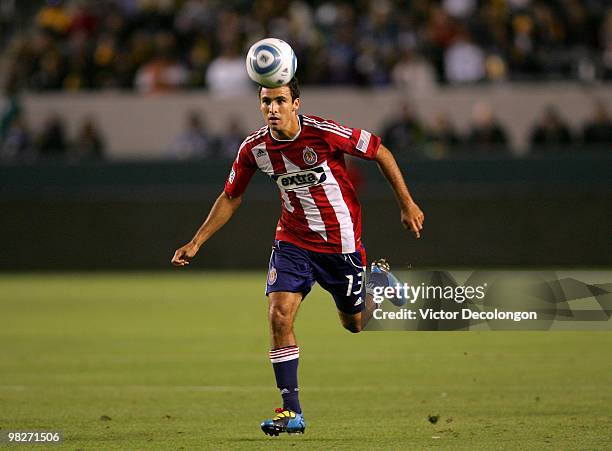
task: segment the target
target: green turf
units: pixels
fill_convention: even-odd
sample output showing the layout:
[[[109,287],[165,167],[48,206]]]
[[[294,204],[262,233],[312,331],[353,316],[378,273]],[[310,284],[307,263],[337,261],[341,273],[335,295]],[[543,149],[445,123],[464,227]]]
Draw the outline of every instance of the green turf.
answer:
[[[263,273],[206,273],[169,271],[163,274],[0,275],[0,430],[60,430],[65,434],[64,448],[73,449],[406,449],[609,449],[612,445],[612,335],[608,332],[372,332],[353,335],[340,328],[333,303],[322,290],[314,290],[298,315],[297,331],[301,352],[301,398],[308,424],[306,435],[273,438],[262,435],[258,425],[279,403],[267,354],[268,345]],[[430,414],[441,415],[436,425],[427,421]]]

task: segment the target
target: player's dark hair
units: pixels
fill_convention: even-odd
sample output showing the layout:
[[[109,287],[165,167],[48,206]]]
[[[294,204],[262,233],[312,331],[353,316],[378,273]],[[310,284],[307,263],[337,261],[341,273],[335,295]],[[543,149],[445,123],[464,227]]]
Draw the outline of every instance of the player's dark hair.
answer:
[[[300,92],[299,83],[297,77],[294,76],[285,86],[289,87],[292,99],[291,100],[293,101],[298,98],[300,97]],[[260,84],[258,92],[259,97],[261,97],[261,92],[263,87]]]

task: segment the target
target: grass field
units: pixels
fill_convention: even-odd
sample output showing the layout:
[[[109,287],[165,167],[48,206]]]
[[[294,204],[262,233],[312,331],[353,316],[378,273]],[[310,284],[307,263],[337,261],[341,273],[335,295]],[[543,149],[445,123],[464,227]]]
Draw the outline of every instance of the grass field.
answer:
[[[60,430],[67,449],[467,449],[610,449],[612,445],[612,334],[608,332],[372,332],[353,335],[340,328],[331,299],[318,288],[308,297],[298,316],[297,331],[301,352],[300,365],[301,399],[309,426],[304,436],[266,437],[258,425],[280,402],[269,361],[265,298],[262,293],[265,273],[207,273],[170,271],[166,273],[43,275],[0,275],[0,430]],[[432,414],[441,416],[435,425],[427,420]]]

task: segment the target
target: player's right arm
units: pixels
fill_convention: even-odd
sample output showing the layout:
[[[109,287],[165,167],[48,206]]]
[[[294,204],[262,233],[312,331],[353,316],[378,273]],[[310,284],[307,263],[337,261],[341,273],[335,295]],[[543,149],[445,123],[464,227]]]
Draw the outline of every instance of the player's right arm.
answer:
[[[190,260],[196,255],[203,244],[215,233],[228,222],[240,205],[242,200],[242,196],[249,182],[257,167],[253,156],[248,147],[243,144],[239,150],[238,155],[226,180],[224,191],[219,196],[213,205],[207,217],[198,230],[190,242],[176,250],[171,261],[174,266],[183,266],[188,265]]]
[[[224,190],[213,205],[207,217],[190,242],[176,250],[172,259],[172,264],[176,266],[184,266],[189,264],[189,260],[193,258],[197,253],[202,245],[216,232],[224,225],[228,222],[240,205],[242,200],[242,196],[230,197]]]

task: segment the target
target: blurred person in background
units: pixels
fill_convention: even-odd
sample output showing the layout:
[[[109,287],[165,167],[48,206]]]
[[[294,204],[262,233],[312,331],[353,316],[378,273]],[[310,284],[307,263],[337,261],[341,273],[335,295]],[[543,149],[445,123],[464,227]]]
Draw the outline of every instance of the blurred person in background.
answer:
[[[98,34],[102,34],[100,25],[102,12],[98,3],[85,0],[72,0],[71,5],[71,21],[65,47],[65,57],[67,68],[63,86],[67,90],[73,90],[91,89],[95,87],[96,78],[94,60],[95,41]]]
[[[244,95],[253,92],[254,87],[246,72],[244,55],[242,50],[241,41],[244,35],[242,28],[243,22],[249,22],[247,18],[242,19],[238,12],[228,9],[221,9],[216,18],[216,25],[212,38],[220,50],[217,56],[210,63],[206,72],[206,84],[211,94],[220,97]]]
[[[70,18],[69,35],[84,35],[87,37],[93,37],[98,26],[98,18],[94,10],[96,2],[93,2],[89,0],[76,0],[72,2],[73,8],[70,14]]]
[[[70,155],[71,159],[79,161],[87,161],[100,160],[104,159],[105,145],[105,141],[102,134],[93,118],[91,117],[85,119],[78,132],[72,146]]]
[[[461,140],[447,114],[439,113],[436,114],[432,123],[427,132],[427,137],[426,156],[431,159],[437,159],[446,158],[453,155],[461,143]]]
[[[436,86],[436,78],[434,70],[430,63],[419,54],[409,50],[407,50],[402,53],[398,62],[393,67],[391,73],[391,78],[394,86],[407,90],[413,93],[424,93],[433,91]]]
[[[585,123],[582,133],[582,138],[583,142],[588,148],[588,150],[605,150],[609,152],[612,150],[612,120],[604,102],[600,101],[595,104],[591,119]]]
[[[187,79],[187,68],[176,58],[176,41],[174,36],[169,32],[158,32],[155,36],[156,53],[152,60],[151,60],[139,69],[136,75],[136,86],[139,92],[145,94],[157,94],[175,91],[184,86]]]
[[[116,75],[117,71],[122,70],[124,62],[120,61],[118,45],[116,36],[111,33],[102,33],[98,38],[93,53],[92,64],[95,70],[95,86],[100,88],[113,87],[119,87],[120,83],[116,82]]]
[[[17,83],[17,78],[13,75],[9,77],[5,84],[2,97],[0,99],[0,144],[4,141],[12,124],[20,115],[22,110],[20,98]]]
[[[314,15],[315,25],[317,33],[309,46],[308,57],[309,65],[298,64],[298,70],[318,84],[353,84],[357,83],[360,71],[355,70],[355,62],[357,55],[355,38],[362,35],[356,30],[356,12],[350,5],[333,2],[325,2],[315,8]]]
[[[35,90],[41,91],[58,90],[64,88],[64,79],[68,69],[65,61],[58,49],[52,49],[41,56],[40,60],[36,61],[36,67],[30,79],[29,87]]]
[[[585,1],[581,0],[562,0],[562,7],[558,9],[563,22],[566,36],[566,42],[573,48],[577,47],[583,49],[590,47],[596,47],[597,43],[597,25],[596,18],[589,12]]]
[[[387,143],[389,147],[393,148],[398,156],[404,155],[413,158],[417,158],[421,157],[422,148],[426,135],[424,128],[411,105],[406,102],[401,104],[399,115],[384,126],[381,134],[383,141]]]
[[[39,134],[36,138],[35,145],[38,155],[42,159],[57,159],[65,157],[68,150],[68,143],[66,137],[65,125],[63,119],[59,115],[55,113],[48,118]]]
[[[36,16],[35,20],[38,27],[53,34],[60,37],[66,35],[70,28],[72,20],[70,12],[66,6],[66,2],[62,0],[47,0],[41,8]]]
[[[212,57],[212,50],[210,41],[205,36],[199,35],[195,40],[188,52],[187,61],[188,72],[187,83],[190,88],[204,88],[206,85],[206,73]]]
[[[231,159],[236,158],[236,149],[240,147],[240,145],[244,139],[245,132],[241,124],[240,118],[236,116],[230,116],[227,121],[227,129],[219,137],[217,143],[217,157]]]
[[[535,42],[537,47],[536,56],[538,75],[546,79],[552,78],[556,79],[570,76],[570,59],[564,55],[567,55],[566,31],[556,8],[549,2],[534,2],[532,10],[532,15],[535,27],[534,32]]]
[[[132,89],[136,87],[137,71],[154,57],[155,53],[155,44],[153,38],[146,32],[138,30],[131,34],[127,40],[126,45],[127,49],[122,49],[117,51],[114,61],[113,84],[121,88]],[[115,49],[102,46],[101,59],[100,63],[103,65],[110,64],[112,65],[111,60],[107,53],[115,55]]]
[[[449,83],[464,83],[477,82],[483,80],[485,76],[485,55],[482,49],[474,43],[470,35],[467,30],[461,29],[455,40],[447,49],[444,54],[444,67],[446,78]]]
[[[246,93],[253,92],[254,86],[249,78],[245,69],[245,63],[244,56],[238,52],[236,45],[230,45],[224,49],[221,55],[214,59],[209,66],[206,73],[206,83],[209,90],[213,95],[220,97],[244,95]]]
[[[422,19],[426,21],[423,31],[424,46],[426,50],[426,55],[435,68],[440,82],[446,82],[447,78],[445,72],[445,50],[450,47],[461,31],[461,27],[457,20],[453,19],[441,6],[428,4],[426,8]]]
[[[545,110],[542,116],[537,122],[531,132],[530,139],[531,153],[548,153],[569,150],[573,142],[572,136],[569,128],[565,122],[561,117],[557,109],[552,106],[548,106]]]
[[[475,42],[479,44],[487,55],[485,59],[485,68],[487,76],[487,80],[495,81],[504,80],[509,77],[508,70],[508,62],[511,44],[511,30],[508,24],[509,17],[507,5],[501,2],[487,2],[481,6],[469,22],[469,29]]]
[[[510,63],[515,79],[520,79],[527,78],[537,72],[538,68],[536,53],[537,52],[536,43],[536,38],[534,35],[535,25],[533,19],[528,13],[523,11],[512,16],[511,25],[511,38],[512,40],[508,54],[510,58]]]
[[[0,140],[0,161],[15,162],[24,162],[32,160],[34,157],[32,150],[32,136],[23,115],[18,114],[11,123],[5,134],[4,139]]]
[[[474,105],[472,113],[472,123],[471,128],[467,142],[466,150],[471,155],[497,155],[509,153],[507,135],[503,127],[496,118],[490,105],[484,102],[479,102]]]
[[[202,158],[206,158],[210,156],[212,152],[211,140],[205,126],[200,112],[196,111],[190,111],[186,117],[186,126],[184,130],[178,134],[170,145],[168,151],[164,156],[174,159],[182,160]]]
[[[355,48],[355,69],[359,75],[358,83],[370,86],[384,86],[390,84],[391,69],[397,60],[397,39],[398,35],[397,18],[394,14],[393,5],[390,0],[378,0],[369,2],[368,14],[353,14],[358,25],[356,29],[357,36],[353,37],[352,43],[347,41],[346,45]],[[349,25],[350,29],[356,28]]]

